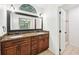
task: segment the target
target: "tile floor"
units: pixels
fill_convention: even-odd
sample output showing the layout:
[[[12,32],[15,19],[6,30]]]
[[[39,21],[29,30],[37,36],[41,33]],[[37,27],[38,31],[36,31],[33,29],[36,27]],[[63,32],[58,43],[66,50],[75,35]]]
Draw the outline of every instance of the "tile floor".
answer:
[[[73,45],[68,45],[66,49],[64,51],[62,55],[79,55],[79,47],[71,46]],[[48,49],[43,52],[37,55],[54,55],[54,53],[53,53],[49,50]]]
[[[79,55],[79,47],[74,47],[76,46],[68,45],[70,46],[66,46],[68,47],[64,50],[63,55]]]
[[[37,55],[54,55],[51,51],[47,49],[48,50],[46,50],[43,52]]]

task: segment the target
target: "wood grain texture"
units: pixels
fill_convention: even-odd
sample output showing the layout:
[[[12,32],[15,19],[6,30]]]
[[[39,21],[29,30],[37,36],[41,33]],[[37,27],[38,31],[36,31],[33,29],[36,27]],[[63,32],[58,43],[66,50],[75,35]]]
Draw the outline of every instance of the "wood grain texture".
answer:
[[[48,49],[49,46],[49,33],[48,34],[47,33],[44,33],[42,34],[42,33],[39,33],[38,35],[35,36],[35,35],[34,36],[30,36],[30,37],[22,37],[22,38],[17,38],[13,40],[13,39],[11,40],[11,38],[9,38],[10,40],[6,40],[6,41],[1,41],[1,53],[2,55],[35,55],[45,50]],[[33,35],[33,34],[30,34]],[[41,34],[39,35],[39,34]],[[10,37],[8,36],[8,37]],[[24,35],[25,35],[25,34]],[[27,34],[26,34],[27,35]],[[7,38],[6,39],[7,39]]]

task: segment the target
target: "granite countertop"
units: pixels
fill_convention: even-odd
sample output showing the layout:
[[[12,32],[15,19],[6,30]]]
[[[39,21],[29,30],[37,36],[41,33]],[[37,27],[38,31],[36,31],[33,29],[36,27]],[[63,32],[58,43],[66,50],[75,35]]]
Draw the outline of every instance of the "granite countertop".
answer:
[[[28,37],[36,36],[46,34],[50,33],[48,32],[30,32],[32,33],[27,33],[15,35],[7,35],[3,37],[4,38],[0,40],[0,42],[11,40],[16,39]]]

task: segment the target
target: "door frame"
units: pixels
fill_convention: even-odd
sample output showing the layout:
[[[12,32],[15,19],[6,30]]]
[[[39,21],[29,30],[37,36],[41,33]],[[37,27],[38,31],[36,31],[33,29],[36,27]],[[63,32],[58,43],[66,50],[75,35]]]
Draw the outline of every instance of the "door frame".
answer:
[[[61,48],[60,50],[61,46],[61,13],[60,8],[62,7],[59,7],[58,10],[59,22],[59,55],[61,55]]]
[[[59,22],[59,55],[63,55],[61,54],[65,51],[61,52],[61,42],[62,44],[61,39],[61,12],[62,14],[61,9],[63,7],[59,7],[58,10]],[[65,26],[65,31],[66,29],[65,34],[65,41],[66,43],[66,37],[68,41],[68,45],[69,43],[69,23],[68,16],[68,12],[64,11],[66,12],[66,19],[65,23],[66,21]],[[65,43],[65,48],[66,48],[66,44]]]

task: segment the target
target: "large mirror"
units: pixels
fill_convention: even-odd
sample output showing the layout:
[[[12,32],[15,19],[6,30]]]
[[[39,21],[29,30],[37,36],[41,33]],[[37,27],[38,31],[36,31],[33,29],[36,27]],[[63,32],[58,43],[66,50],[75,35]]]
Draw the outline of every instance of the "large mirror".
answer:
[[[11,16],[10,21],[10,29],[13,30],[22,30],[31,29],[35,29],[35,18],[33,17],[26,16],[22,15],[14,14],[16,13],[11,13],[10,16]]]
[[[24,30],[30,30],[43,29],[42,24],[43,26],[42,21],[42,19],[38,17],[36,17],[38,18],[29,16],[17,14],[15,12],[11,12],[9,13],[7,18],[9,19],[7,19],[8,23],[7,21],[8,27],[7,25],[8,31],[8,32],[11,31]]]

